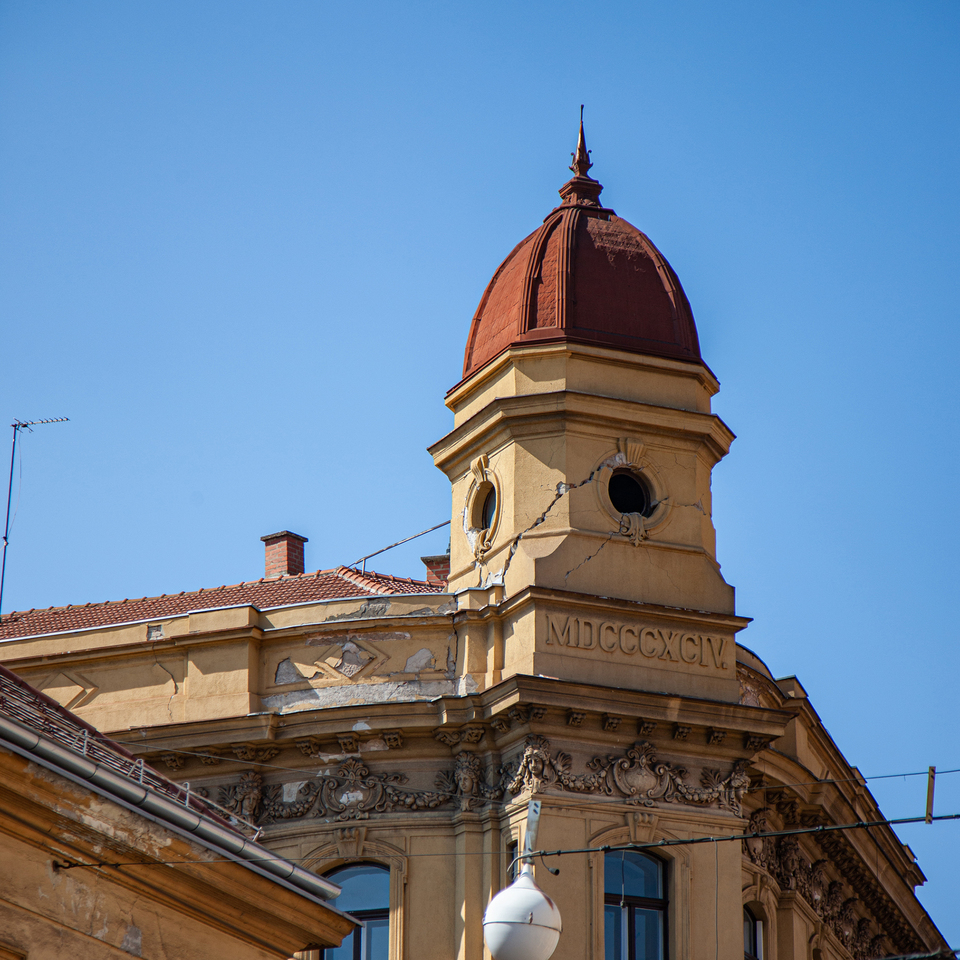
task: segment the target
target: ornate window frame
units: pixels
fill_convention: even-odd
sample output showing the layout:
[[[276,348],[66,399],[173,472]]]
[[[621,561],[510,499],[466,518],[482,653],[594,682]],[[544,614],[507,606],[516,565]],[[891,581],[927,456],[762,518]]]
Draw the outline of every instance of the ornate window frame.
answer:
[[[644,441],[625,437],[618,440],[616,452],[608,453],[594,468],[594,488],[599,506],[617,527],[620,535],[638,545],[653,532],[661,528],[668,520],[671,510],[661,472],[657,466],[646,454]],[[624,470],[634,473],[646,487],[654,504],[649,517],[638,514],[622,514],[614,507],[609,494],[609,483],[614,472]]]
[[[666,926],[665,955],[667,959],[689,957],[691,952],[690,935],[690,886],[691,882],[690,853],[688,848],[678,846],[656,850],[656,857],[665,865],[664,884],[666,904]],[[589,846],[617,845],[652,842],[661,839],[676,839],[677,835],[659,827],[660,818],[657,814],[643,811],[633,811],[627,815],[628,826],[612,826],[590,837]],[[593,956],[601,958],[605,956],[603,930],[604,906],[604,852],[588,854],[588,866],[591,872],[593,891],[590,924],[593,934]]]
[[[471,462],[472,479],[466,497],[463,518],[463,529],[474,555],[476,562],[482,563],[491,549],[497,534],[502,514],[502,484],[495,471],[490,466],[487,454],[482,454]],[[492,491],[495,496],[495,507],[492,521],[488,527],[483,527],[481,516],[486,499]]]
[[[359,862],[370,862],[388,867],[390,871],[389,919],[389,960],[401,960],[405,956],[404,921],[406,910],[406,887],[408,867],[408,859],[403,850],[387,842],[365,837],[368,829],[364,826],[340,828],[337,832],[338,838],[315,849],[302,860],[303,867],[318,874],[325,874],[340,867]]]

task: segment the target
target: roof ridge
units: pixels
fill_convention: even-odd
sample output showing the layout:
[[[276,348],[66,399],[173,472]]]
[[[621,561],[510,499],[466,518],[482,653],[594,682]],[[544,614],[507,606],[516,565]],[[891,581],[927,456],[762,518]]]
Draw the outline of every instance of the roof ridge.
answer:
[[[337,569],[336,573],[340,578],[363,588],[369,589],[378,594],[384,595],[390,592],[380,582],[372,578],[364,571],[359,571],[354,568],[346,566],[342,566]]]
[[[243,581],[232,584],[223,584],[212,587],[201,587],[191,591],[181,591],[177,593],[165,593],[158,595],[135,597],[128,597],[118,600],[91,601],[76,604],[54,605],[44,608],[31,608],[27,610],[13,610],[0,615],[0,622],[10,622],[19,615],[25,615],[36,612],[54,613],[76,609],[87,609],[91,607],[103,607],[116,604],[139,603],[173,599],[211,593],[216,591],[239,588],[261,583],[267,583],[311,577],[319,577],[325,574],[335,575],[338,571],[335,567],[312,572],[293,575],[281,575],[269,578],[264,577],[257,580]]]

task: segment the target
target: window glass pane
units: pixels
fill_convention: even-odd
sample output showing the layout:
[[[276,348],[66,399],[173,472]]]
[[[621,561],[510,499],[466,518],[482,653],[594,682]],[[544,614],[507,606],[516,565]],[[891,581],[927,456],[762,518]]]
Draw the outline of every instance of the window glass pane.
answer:
[[[636,960],[663,960],[663,915],[661,911],[634,908],[634,932],[635,956]]]
[[[613,905],[606,905],[604,909],[604,954],[605,960],[623,960],[621,929],[622,925],[621,916],[621,908]]]
[[[659,861],[645,855],[629,851],[616,851],[604,855],[605,894],[619,896],[622,892],[629,897],[662,898],[662,867]]]
[[[746,955],[752,956],[756,956],[756,927],[755,922],[748,909],[744,908],[743,924],[744,934],[744,951]]]
[[[389,935],[389,919],[365,920],[362,960],[386,960],[388,955]]]
[[[325,878],[343,887],[341,895],[331,902],[338,910],[350,913],[357,911],[376,909],[389,909],[389,869],[375,864],[353,864],[330,872]]]

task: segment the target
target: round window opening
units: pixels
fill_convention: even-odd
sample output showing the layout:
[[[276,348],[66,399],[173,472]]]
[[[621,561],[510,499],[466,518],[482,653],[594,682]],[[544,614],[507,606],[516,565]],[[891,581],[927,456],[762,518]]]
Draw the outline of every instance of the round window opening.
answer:
[[[497,502],[496,490],[491,486],[483,501],[480,513],[480,528],[486,530],[491,529],[493,525],[496,514]]]
[[[608,490],[611,503],[620,514],[639,514],[645,517],[649,517],[653,510],[654,505],[648,488],[645,482],[633,472],[625,470],[613,472],[608,484]]]

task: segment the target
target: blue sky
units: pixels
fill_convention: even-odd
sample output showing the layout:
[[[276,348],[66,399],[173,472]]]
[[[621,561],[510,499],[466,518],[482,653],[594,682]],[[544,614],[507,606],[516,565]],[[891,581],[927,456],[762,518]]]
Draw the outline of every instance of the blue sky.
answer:
[[[957,627],[958,330],[960,6],[945,2],[387,4],[299,2],[38,2],[0,2],[0,308],[4,330],[0,422],[68,415],[72,419],[25,436],[15,479],[5,610],[150,595],[260,577],[263,535],[285,527],[308,536],[308,568],[344,563],[449,517],[449,487],[424,450],[451,426],[442,396],[459,378],[469,319],[495,266],[554,207],[574,142],[580,102],[605,202],[649,234],[677,269],[696,314],[704,356],[723,384],[714,408],[739,436],[713,478],[719,561],[752,625],[741,638],[780,675],[798,674],[837,743],[865,775],[960,768]],[[903,829],[931,881],[919,893],[950,942],[960,946],[960,922],[953,907],[960,824]],[[924,781],[917,778],[871,784],[888,817],[923,813]],[[444,531],[376,560],[378,569],[417,575],[420,555],[444,550]],[[937,812],[960,812],[960,773],[938,785]]]

